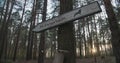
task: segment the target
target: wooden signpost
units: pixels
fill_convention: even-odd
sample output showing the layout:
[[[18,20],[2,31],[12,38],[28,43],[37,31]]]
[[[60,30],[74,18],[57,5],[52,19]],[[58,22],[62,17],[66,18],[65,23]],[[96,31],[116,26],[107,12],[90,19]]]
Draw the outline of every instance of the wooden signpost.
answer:
[[[96,2],[94,2],[88,5],[86,5],[82,7],[78,8],[66,13],[61,15],[49,20],[43,22],[37,25],[33,30],[34,32],[38,32],[48,29],[55,27],[59,25],[61,25],[65,23],[79,19],[85,17],[96,13],[101,12],[101,9],[99,4],[96,0]]]

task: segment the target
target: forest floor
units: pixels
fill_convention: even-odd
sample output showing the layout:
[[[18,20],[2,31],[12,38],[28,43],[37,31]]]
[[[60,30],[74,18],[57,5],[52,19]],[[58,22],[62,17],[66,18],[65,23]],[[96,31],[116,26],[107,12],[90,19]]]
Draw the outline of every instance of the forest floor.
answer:
[[[92,58],[80,59],[76,59],[76,63],[115,63],[115,58],[112,56],[107,57],[109,56],[105,57],[96,57]],[[17,61],[13,63],[37,63],[37,61],[35,60],[31,60],[29,61]],[[53,62],[52,59],[45,59],[45,63],[52,63]]]
[[[22,61],[17,61],[13,63],[37,63],[39,61],[35,60],[26,61],[24,60],[20,60]],[[52,63],[52,60],[50,59],[46,59],[44,63]]]

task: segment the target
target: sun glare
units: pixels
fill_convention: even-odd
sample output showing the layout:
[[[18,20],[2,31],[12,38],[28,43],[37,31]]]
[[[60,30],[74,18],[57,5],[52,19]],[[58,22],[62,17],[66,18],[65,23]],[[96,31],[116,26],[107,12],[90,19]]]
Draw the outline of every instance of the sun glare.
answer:
[[[92,53],[94,54],[98,53],[97,52],[96,48],[92,48]]]

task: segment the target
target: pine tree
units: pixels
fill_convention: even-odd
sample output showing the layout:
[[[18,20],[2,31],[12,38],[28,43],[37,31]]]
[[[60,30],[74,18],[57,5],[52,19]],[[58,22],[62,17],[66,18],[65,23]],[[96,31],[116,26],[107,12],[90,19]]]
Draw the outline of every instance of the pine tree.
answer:
[[[44,51],[45,47],[44,49],[45,45],[45,31],[42,31],[41,33],[39,46],[39,50],[38,63],[44,63],[45,49]],[[43,22],[46,21],[46,17],[47,7],[47,0],[44,0],[44,5],[42,15],[42,20]]]
[[[111,36],[112,36],[111,40],[113,49],[113,52],[116,58],[116,63],[120,63],[120,48],[119,50],[120,46],[120,32],[117,20],[115,16],[115,14],[113,10],[112,5],[110,1],[111,0],[103,0],[105,5],[106,10],[108,17],[109,24],[111,32]]]

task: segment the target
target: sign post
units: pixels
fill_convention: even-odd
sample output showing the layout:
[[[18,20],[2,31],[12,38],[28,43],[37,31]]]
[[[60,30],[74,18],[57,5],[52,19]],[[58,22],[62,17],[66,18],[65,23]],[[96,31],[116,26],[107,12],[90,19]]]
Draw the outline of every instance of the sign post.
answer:
[[[99,4],[96,0],[96,2],[94,2],[88,5],[86,5],[82,7],[78,8],[66,13],[61,15],[54,18],[41,23],[36,26],[33,30],[34,32],[38,32],[48,29],[52,28],[65,23],[79,19],[85,17],[96,13],[101,12],[101,9]]]

